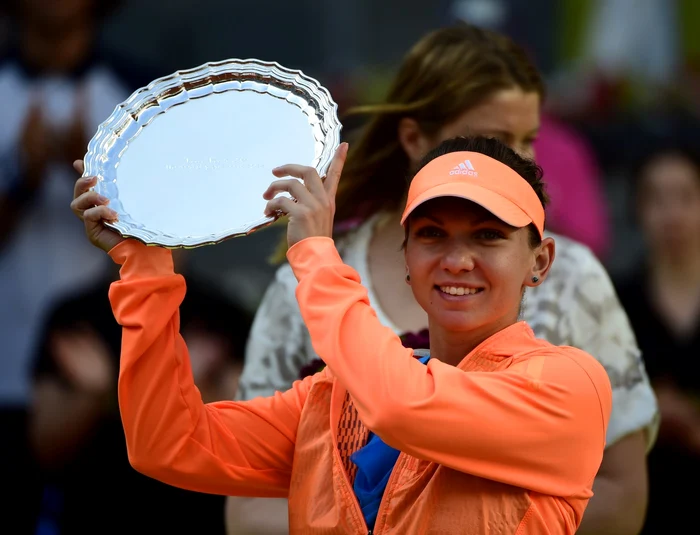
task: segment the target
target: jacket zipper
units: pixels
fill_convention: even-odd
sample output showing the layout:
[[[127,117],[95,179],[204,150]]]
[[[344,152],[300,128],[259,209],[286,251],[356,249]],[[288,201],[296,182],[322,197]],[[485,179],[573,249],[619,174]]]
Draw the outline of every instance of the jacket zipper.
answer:
[[[386,508],[387,504],[386,496],[391,488],[394,481],[402,470],[406,461],[406,454],[401,452],[390,475],[389,479],[385,488],[384,494],[380,503],[377,515],[377,521],[379,522],[382,517],[382,511]],[[375,530],[368,530],[368,535],[380,534],[378,527],[384,527],[384,522],[381,525],[375,524]]]
[[[356,497],[348,475],[343,466],[342,460],[339,453],[337,445],[337,439],[334,439],[334,445],[333,452],[334,456],[340,467],[343,474],[344,479],[352,497],[353,506],[361,521],[366,529],[366,522],[364,522],[364,517],[360,506],[358,501]],[[368,530],[368,534],[372,535],[372,530]]]

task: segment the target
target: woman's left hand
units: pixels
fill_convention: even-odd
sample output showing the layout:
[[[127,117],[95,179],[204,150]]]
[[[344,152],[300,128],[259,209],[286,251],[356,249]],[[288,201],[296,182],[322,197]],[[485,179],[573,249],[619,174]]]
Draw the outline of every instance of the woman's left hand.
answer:
[[[335,196],[347,153],[348,143],[342,143],[336,151],[325,180],[321,180],[316,170],[312,167],[290,164],[273,169],[273,174],[279,178],[289,176],[302,179],[304,183],[294,179],[278,180],[273,182],[262,196],[268,200],[265,213],[269,216],[279,213],[287,214],[289,220],[287,230],[288,246],[290,247],[306,238],[318,236],[332,237],[335,208]],[[281,192],[288,192],[293,198],[275,196]]]

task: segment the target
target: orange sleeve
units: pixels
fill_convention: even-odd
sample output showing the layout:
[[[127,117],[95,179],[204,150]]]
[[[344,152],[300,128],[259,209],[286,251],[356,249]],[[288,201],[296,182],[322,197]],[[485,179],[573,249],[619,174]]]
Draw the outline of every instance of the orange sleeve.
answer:
[[[187,348],[179,332],[179,307],[186,293],[184,277],[174,274],[171,251],[157,247],[150,247],[128,239],[109,251],[113,260],[121,266],[121,280],[112,284],[109,295],[115,317],[123,329],[118,391],[120,408],[130,462],[138,471],[168,484],[196,491],[228,495],[285,497],[288,493],[298,422],[313,376],[295,383],[289,391],[245,402],[226,401],[204,405],[193,380]]]
[[[601,462],[611,404],[611,388],[604,369],[592,357],[572,348],[550,348],[532,361],[514,362],[504,373],[466,372],[431,358],[426,366],[417,361],[392,330],[381,325],[369,304],[367,293],[354,269],[343,264],[330,238],[310,238],[296,244],[288,251],[288,259],[299,281],[297,297],[315,349],[337,379],[351,394],[360,416],[367,427],[396,449],[467,473],[548,494],[565,497],[590,497],[590,487]]]

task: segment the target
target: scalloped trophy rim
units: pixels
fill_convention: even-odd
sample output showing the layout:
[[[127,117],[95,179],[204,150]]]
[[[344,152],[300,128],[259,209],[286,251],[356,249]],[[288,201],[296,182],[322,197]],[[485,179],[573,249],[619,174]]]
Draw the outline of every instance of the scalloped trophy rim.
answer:
[[[205,80],[214,76],[237,74],[265,75],[282,83],[292,84],[302,90],[318,107],[318,117],[323,127],[323,138],[317,140],[323,142],[323,149],[316,166],[320,176],[324,177],[339,143],[342,126],[337,116],[337,105],[328,91],[318,80],[305,74],[300,70],[285,67],[276,62],[249,58],[243,59],[232,58],[218,61],[207,62],[193,68],[180,70],[159,78],[136,90],[125,100],[116,106],[108,118],[98,126],[96,133],[89,142],[84,160],[84,176],[98,176],[98,182],[92,189],[97,189],[104,180],[104,164],[111,160],[105,145],[115,138],[115,130],[129,119],[138,124],[137,132],[125,140],[126,145],[116,157],[117,160],[140,131],[170,108],[182,104],[178,102],[168,102],[161,98],[167,91],[180,86],[186,91],[185,84],[192,81]],[[243,226],[208,235],[176,237],[139,228],[120,220],[106,225],[116,231],[124,238],[133,238],[147,245],[169,248],[193,248],[217,244],[229,239],[248,235],[273,223],[277,217],[262,217]],[[146,104],[156,102],[158,110],[140,124],[143,111],[156,108]],[[216,93],[214,84],[210,81],[207,85],[213,87],[207,93],[192,98],[199,98]]]

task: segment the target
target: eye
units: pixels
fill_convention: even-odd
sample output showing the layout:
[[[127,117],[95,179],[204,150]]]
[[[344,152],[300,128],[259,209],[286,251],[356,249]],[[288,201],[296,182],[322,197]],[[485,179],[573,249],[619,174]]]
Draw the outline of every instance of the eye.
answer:
[[[425,226],[417,229],[414,236],[421,238],[436,238],[443,237],[445,234],[444,230],[440,229],[439,227],[433,226]]]
[[[504,233],[496,229],[491,229],[487,228],[485,229],[481,229],[476,232],[476,237],[481,240],[492,241],[503,239],[506,237]]]

